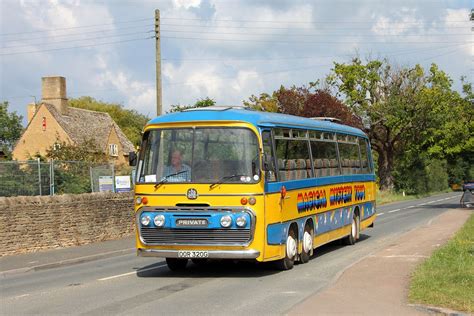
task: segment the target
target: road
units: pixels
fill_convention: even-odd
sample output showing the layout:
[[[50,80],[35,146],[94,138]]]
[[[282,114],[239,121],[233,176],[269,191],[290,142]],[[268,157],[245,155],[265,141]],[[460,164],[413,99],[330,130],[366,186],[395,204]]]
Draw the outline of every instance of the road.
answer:
[[[273,270],[268,264],[218,262],[205,266],[197,266],[190,263],[186,271],[178,273],[169,272],[164,261],[158,258],[143,258],[130,254],[46,270],[4,276],[0,283],[1,314],[83,314],[90,315],[131,314],[284,314],[301,301],[334,282],[345,269],[375,251],[391,244],[403,233],[426,223],[448,209],[458,207],[460,193],[449,193],[427,198],[396,203],[379,207],[374,229],[365,230],[356,246],[344,246],[334,243],[319,248],[309,263],[295,265],[294,269],[282,272]]]

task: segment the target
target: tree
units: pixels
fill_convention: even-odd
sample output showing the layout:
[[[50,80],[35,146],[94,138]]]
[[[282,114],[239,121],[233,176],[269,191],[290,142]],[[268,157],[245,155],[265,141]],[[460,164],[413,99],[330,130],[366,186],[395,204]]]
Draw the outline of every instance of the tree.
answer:
[[[10,156],[13,147],[16,142],[21,136],[23,128],[21,122],[23,117],[19,115],[15,112],[8,112],[8,107],[9,105],[7,101],[0,103],[0,150],[4,151],[7,156]]]
[[[92,97],[84,96],[76,99],[70,99],[69,102],[70,106],[95,111],[108,113],[121,129],[130,141],[135,145],[139,145],[141,140],[141,133],[143,128],[150,119],[149,117],[139,113],[135,110],[124,109],[123,105],[120,104],[108,103],[96,100]]]
[[[99,147],[94,141],[93,139],[86,140],[79,145],[71,144],[57,139],[56,143],[52,146],[46,150],[46,158],[51,159],[65,161],[79,161],[95,163],[108,163],[108,157]]]
[[[213,106],[216,104],[215,100],[211,99],[207,97],[203,99],[198,99],[194,105],[178,105],[180,104],[175,105],[171,105],[171,109],[170,109],[169,113],[178,112],[193,108],[201,108],[206,107]]]
[[[259,97],[251,96],[248,101],[244,101],[244,105],[261,111],[276,112],[305,117],[331,117],[340,119],[342,123],[359,128],[363,126],[360,119],[352,113],[348,107],[335,97],[330,94],[329,91],[317,88],[316,84],[310,83],[309,87],[305,86],[299,87],[293,86],[289,88],[281,87],[270,95],[266,93],[262,93]]]
[[[85,141],[78,145],[74,145],[57,139],[56,143],[46,150],[46,158],[50,159],[54,159],[54,176],[55,192],[59,194],[68,193],[78,193],[91,192],[91,182],[90,169],[92,166],[109,164],[107,156],[92,139]]]
[[[420,162],[425,167],[430,159],[444,159],[448,155],[459,153],[466,149],[472,141],[469,137],[472,133],[472,112],[466,108],[466,103],[460,95],[452,89],[452,80],[433,63],[427,75],[421,66],[395,68],[386,60],[372,60],[364,64],[356,57],[349,65],[336,63],[332,72],[326,80],[338,96],[344,97],[346,103],[356,115],[360,117],[374,149],[378,154],[378,174],[382,190],[395,188],[394,173],[396,160],[414,163],[410,166],[405,165],[404,173],[409,173],[410,168],[420,170]]]

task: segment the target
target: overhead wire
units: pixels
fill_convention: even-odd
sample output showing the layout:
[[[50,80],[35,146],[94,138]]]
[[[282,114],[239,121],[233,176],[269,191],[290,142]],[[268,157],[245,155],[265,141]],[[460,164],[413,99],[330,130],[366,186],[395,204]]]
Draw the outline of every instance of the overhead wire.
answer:
[[[84,45],[69,47],[54,48],[30,51],[15,52],[5,53],[0,53],[0,56],[16,55],[25,54],[39,53],[44,52],[55,51],[82,48],[100,46],[104,45],[115,44],[121,43],[138,41],[152,39],[155,37],[153,36],[150,37],[136,38],[134,39],[122,40],[107,42],[99,43]]]
[[[153,19],[152,19],[148,17],[149,18],[136,19],[134,20],[118,21],[111,23],[106,23],[96,24],[77,26],[67,27],[61,28],[47,29],[41,30],[27,31],[8,33],[1,33],[0,36],[4,36],[17,35],[26,34],[39,33],[50,32],[75,29],[88,28],[102,26],[107,26],[119,24],[124,24],[138,22],[150,20],[151,21],[155,20]]]
[[[94,40],[111,38],[128,36],[135,35],[144,34],[154,32],[153,29],[152,31],[140,32],[135,32],[119,34],[104,36],[93,37],[89,37],[81,39],[76,39],[57,41],[51,42],[45,43],[49,45],[54,45],[63,43],[72,42],[78,42]],[[6,49],[24,47],[30,47],[33,45],[41,45],[41,43],[32,43],[28,44],[18,45],[14,45],[3,47],[2,48],[2,49]]]
[[[326,67],[333,66],[333,62],[330,63],[322,64],[305,65],[305,66],[282,69],[263,72],[256,72],[256,75],[265,76],[270,74],[283,73],[316,68],[317,67]],[[169,86],[190,85],[198,83],[207,82],[211,82],[217,80],[230,80],[235,79],[235,76],[229,76],[225,77],[220,77],[207,80],[192,81],[174,82],[163,83],[164,86]],[[451,54],[457,52],[462,46],[466,46],[468,44],[464,44],[460,45],[451,45],[438,48],[441,49],[450,48],[454,46],[459,46],[454,50],[449,51],[422,59],[419,61],[424,61],[443,56]],[[99,89],[83,91],[74,91],[70,92],[70,95],[77,95],[94,92],[115,91],[122,90],[118,88],[107,88],[105,89]],[[395,57],[401,55],[409,53],[415,53],[420,51],[429,50],[425,49],[402,50],[383,56],[391,56]],[[32,97],[30,96],[15,96],[11,97],[4,97],[3,99],[7,100],[12,99],[24,99]],[[332,55],[332,57],[350,57],[354,55],[349,54],[342,54],[340,55]],[[143,86],[154,86],[156,83],[144,83]],[[433,51],[433,47],[428,49]],[[324,56],[329,58],[330,56]]]
[[[4,43],[15,42],[20,42],[38,40],[46,40],[65,37],[79,36],[83,36],[85,34],[91,34],[102,33],[115,32],[119,30],[127,30],[139,28],[145,28],[152,27],[155,25],[153,24],[145,24],[143,25],[139,25],[117,28],[111,28],[99,30],[89,31],[85,31],[78,33],[73,33],[56,35],[36,37],[32,37],[19,39],[12,39],[0,40],[0,42]]]

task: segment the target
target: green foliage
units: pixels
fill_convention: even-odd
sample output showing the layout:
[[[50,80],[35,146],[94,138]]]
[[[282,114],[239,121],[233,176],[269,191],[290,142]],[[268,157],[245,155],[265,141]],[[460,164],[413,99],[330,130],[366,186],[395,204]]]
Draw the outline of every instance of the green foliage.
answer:
[[[12,148],[21,135],[23,128],[21,122],[23,117],[14,112],[8,112],[8,107],[9,105],[7,101],[0,103],[0,150],[4,152],[7,156],[10,156]]]
[[[193,108],[201,108],[206,107],[213,106],[216,104],[215,100],[208,98],[210,97],[205,97],[207,98],[197,100],[195,104],[193,105],[171,105],[171,109],[170,109],[169,113],[177,112],[181,112],[181,111]]]
[[[0,163],[0,196],[26,196],[39,194],[38,162],[32,162],[19,164],[15,161],[8,161],[6,162]],[[44,194],[49,194],[49,168],[48,164],[44,164],[42,163],[40,168],[42,192]]]
[[[331,117],[339,119],[345,124],[356,127],[362,127],[360,118],[353,114],[349,108],[326,90],[318,89],[316,83],[310,83],[309,86],[305,86],[299,87],[293,86],[289,88],[282,86],[271,94],[263,93],[258,96],[252,95],[248,101],[244,101],[244,105],[260,111],[276,112],[306,117]]]
[[[46,158],[51,159],[65,161],[80,161],[96,163],[107,163],[108,159],[107,155],[99,149],[98,145],[94,141],[93,139],[86,140],[79,145],[74,145],[61,140],[57,139],[56,143],[52,146],[46,150]]]
[[[471,216],[461,230],[457,232],[454,238],[448,242],[448,244],[435,251],[432,256],[417,268],[413,276],[410,286],[409,298],[411,302],[445,307],[460,311],[474,312],[474,257],[472,251],[472,246],[474,243],[474,215]]]
[[[136,110],[123,109],[123,105],[119,104],[108,103],[96,100],[91,97],[85,96],[75,99],[70,99],[69,102],[70,106],[95,111],[108,113],[121,129],[130,141],[135,145],[139,145],[141,140],[141,133],[143,128],[150,118],[137,112]]]
[[[54,173],[55,179],[55,190],[57,194],[69,193],[73,194],[80,193],[91,192],[90,175],[90,166],[98,164],[108,164],[107,155],[101,151],[92,139],[85,141],[79,145],[73,145],[66,142],[62,142],[58,139],[54,145],[46,150],[48,159],[55,159],[55,165]]]
[[[442,160],[452,156],[467,152],[473,152],[474,113],[472,103],[452,89],[452,80],[433,63],[427,74],[421,66],[395,68],[386,60],[371,60],[364,64],[360,59],[356,58],[349,64],[335,63],[333,71],[327,78],[327,82],[334,90],[337,96],[341,96],[356,115],[360,117],[369,136],[373,147],[378,154],[378,174],[381,189],[392,189],[396,186],[400,189],[417,191],[428,186],[420,184],[426,180],[416,178],[425,173],[427,167],[431,171],[439,171],[429,161],[433,159]],[[465,90],[469,92],[469,85],[465,84]],[[439,173],[435,178],[439,180]]]

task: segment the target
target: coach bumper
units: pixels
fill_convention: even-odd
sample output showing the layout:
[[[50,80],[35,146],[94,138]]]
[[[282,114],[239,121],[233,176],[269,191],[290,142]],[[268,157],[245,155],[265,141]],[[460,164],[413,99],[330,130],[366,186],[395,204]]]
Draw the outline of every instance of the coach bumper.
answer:
[[[260,252],[256,250],[209,250],[207,258],[212,259],[255,259],[260,256]],[[174,258],[178,258],[178,250],[167,250],[149,249],[145,249],[137,248],[137,255],[143,257],[153,257]]]

